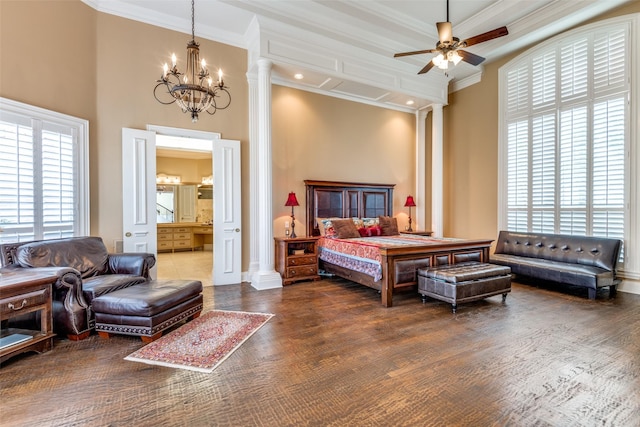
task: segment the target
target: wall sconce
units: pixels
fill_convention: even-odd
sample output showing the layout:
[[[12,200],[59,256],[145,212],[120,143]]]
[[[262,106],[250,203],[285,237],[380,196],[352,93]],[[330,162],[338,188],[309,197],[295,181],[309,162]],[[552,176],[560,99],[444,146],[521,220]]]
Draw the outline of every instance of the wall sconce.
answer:
[[[211,174],[210,176],[208,176],[202,177],[201,182],[202,185],[212,185],[213,183],[213,178]]]
[[[156,179],[156,183],[159,184],[178,184],[182,181],[180,176],[172,176],[164,174],[160,173],[162,174],[157,174]]]
[[[409,224],[407,231],[412,232],[412,228],[411,223],[412,225],[411,211],[411,207],[415,207],[416,205],[413,196],[409,195],[407,198],[404,206],[409,208],[409,216],[408,220]]]
[[[290,236],[291,238],[295,238],[297,237],[295,233],[295,225],[294,208],[295,206],[299,206],[296,196],[294,192],[290,192],[286,201],[285,206],[291,206],[291,229],[292,231]]]

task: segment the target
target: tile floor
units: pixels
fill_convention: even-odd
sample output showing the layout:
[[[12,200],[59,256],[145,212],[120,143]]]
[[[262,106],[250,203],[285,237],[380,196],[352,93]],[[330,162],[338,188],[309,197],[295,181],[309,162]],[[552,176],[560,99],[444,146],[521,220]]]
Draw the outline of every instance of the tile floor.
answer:
[[[212,286],[213,251],[182,251],[173,253],[167,252],[157,254],[157,279],[184,279],[182,280],[194,279],[201,280],[204,286]]]

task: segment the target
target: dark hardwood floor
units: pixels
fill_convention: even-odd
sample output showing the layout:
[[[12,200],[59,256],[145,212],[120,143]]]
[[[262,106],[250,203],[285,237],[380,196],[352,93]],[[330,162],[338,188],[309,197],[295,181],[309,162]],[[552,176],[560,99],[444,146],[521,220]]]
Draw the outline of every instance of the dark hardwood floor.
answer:
[[[586,291],[535,287],[516,283],[503,306],[500,296],[460,306],[455,316],[447,304],[433,300],[423,304],[415,292],[395,296],[393,308],[383,308],[375,290],[341,280],[296,283],[281,289],[258,291],[247,284],[205,288],[205,310],[218,309],[270,312],[276,315],[211,374],[154,366],[122,360],[144,344],[136,337],[118,336],[106,341],[95,335],[79,343],[56,339],[53,351],[40,355],[33,353],[10,359],[0,368],[0,426],[450,426],[640,426],[640,295],[620,293],[612,300],[605,289],[594,302],[586,299]]]

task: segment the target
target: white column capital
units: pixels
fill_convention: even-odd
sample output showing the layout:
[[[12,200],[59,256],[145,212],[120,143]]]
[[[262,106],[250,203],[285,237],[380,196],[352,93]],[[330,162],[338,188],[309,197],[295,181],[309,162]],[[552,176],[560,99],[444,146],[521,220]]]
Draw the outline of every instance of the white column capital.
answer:
[[[259,58],[256,62],[258,65],[259,71],[270,70],[272,69],[273,63],[270,59],[264,58]]]

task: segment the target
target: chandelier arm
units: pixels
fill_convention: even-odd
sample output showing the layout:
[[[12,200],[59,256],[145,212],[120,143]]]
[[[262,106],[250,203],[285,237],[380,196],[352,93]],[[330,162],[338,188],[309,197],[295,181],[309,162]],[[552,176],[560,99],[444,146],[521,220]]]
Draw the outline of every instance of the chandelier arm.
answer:
[[[156,100],[160,103],[164,105],[169,105],[173,103],[177,100],[173,97],[172,101],[166,102],[164,101],[159,98],[158,97],[156,92],[157,92],[158,87],[163,86],[167,88],[168,88],[168,86],[166,82],[160,81],[159,82],[155,87],[153,91],[154,96]],[[169,90],[168,93],[170,94]]]
[[[217,110],[218,109],[225,109],[230,106],[231,100],[231,96],[229,92],[226,87],[223,87],[219,88],[221,92],[225,92],[227,94],[225,98],[229,98],[224,106],[218,106],[217,104],[214,99],[214,104],[215,102]],[[221,95],[217,94],[216,96],[217,98],[221,98]]]

